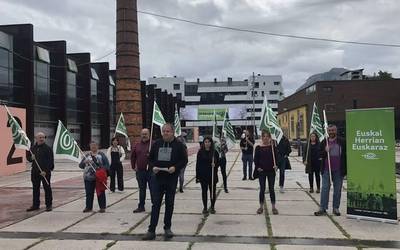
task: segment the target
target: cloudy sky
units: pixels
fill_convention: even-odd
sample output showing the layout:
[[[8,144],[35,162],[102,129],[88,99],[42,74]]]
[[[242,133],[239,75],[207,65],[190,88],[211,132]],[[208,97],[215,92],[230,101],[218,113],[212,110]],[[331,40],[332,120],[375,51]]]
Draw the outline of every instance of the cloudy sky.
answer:
[[[200,78],[204,80],[232,78],[239,80],[245,79],[253,72],[261,74],[278,74],[282,75],[286,95],[290,94],[306,80],[310,75],[326,71],[333,67],[364,68],[367,75],[382,70],[392,72],[394,77],[400,77],[400,48],[361,46],[294,39],[231,31],[193,25],[138,13],[141,60],[141,78],[146,79],[152,76],[182,76],[189,80]],[[191,20],[198,22],[268,32],[304,36],[375,43],[400,44],[400,0],[197,0],[138,0],[138,9],[163,15]],[[0,0],[0,24],[23,23],[33,23],[36,41],[51,40],[67,40],[69,52],[90,52],[93,60],[115,50],[115,0],[65,0],[61,1],[47,0]],[[115,55],[111,54],[102,61],[110,61],[111,67],[115,68]]]

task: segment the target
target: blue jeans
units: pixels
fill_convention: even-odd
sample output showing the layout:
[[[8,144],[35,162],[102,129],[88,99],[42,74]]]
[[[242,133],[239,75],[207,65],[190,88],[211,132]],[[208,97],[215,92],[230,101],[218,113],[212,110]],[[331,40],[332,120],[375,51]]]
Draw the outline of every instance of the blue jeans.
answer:
[[[247,178],[247,169],[248,167],[249,178],[252,178],[252,171],[253,155],[251,154],[242,154],[243,170],[243,177],[246,178]]]
[[[338,171],[332,171],[333,191],[333,209],[339,209],[341,197],[341,193],[343,181],[343,177],[340,170],[336,170]],[[330,185],[329,170],[325,170],[322,175],[322,182],[321,197],[321,201],[320,210],[327,210],[328,208],[329,199]]]
[[[140,170],[136,172],[136,178],[138,183],[139,191],[139,201],[138,208],[145,208],[146,193],[147,185],[149,186],[150,194],[152,200],[152,194],[151,183],[150,178],[151,180],[151,172],[146,170]]]

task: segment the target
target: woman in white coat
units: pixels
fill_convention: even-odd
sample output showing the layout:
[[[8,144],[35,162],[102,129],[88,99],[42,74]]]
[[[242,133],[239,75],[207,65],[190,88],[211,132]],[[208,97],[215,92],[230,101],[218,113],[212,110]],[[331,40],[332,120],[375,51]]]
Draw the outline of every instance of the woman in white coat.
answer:
[[[124,190],[123,175],[123,167],[122,162],[125,158],[126,155],[123,147],[119,145],[119,143],[118,138],[113,137],[111,141],[111,145],[108,149],[106,155],[110,163],[110,190],[115,193],[115,178],[117,175],[117,184],[119,192]]]

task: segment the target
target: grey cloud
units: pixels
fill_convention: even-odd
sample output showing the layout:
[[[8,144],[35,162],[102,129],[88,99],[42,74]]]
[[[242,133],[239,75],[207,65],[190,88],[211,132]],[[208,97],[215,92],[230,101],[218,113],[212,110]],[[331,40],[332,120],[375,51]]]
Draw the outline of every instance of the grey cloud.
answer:
[[[283,76],[286,95],[292,94],[310,75],[328,70],[333,67],[365,68],[366,73],[371,74],[380,70],[388,70],[398,77],[400,70],[400,48],[387,48],[359,46],[284,38],[197,26],[138,13],[142,79],[153,76],[182,76],[192,81],[198,77],[205,80],[216,78],[221,79],[231,76],[239,80],[247,78],[253,71],[262,74],[279,74]],[[400,26],[400,3],[395,0],[322,0],[272,1],[250,0],[243,1],[231,0],[139,0],[137,9],[200,22],[261,31],[336,39],[400,44],[398,33]],[[35,40],[51,40],[60,39],[67,40],[69,51],[73,52],[84,51],[91,52],[94,59],[115,49],[115,0],[88,0],[84,1],[70,0],[60,1],[44,0],[40,1],[14,0],[0,0],[0,24],[30,22],[35,25]],[[115,66],[115,55],[103,59]]]

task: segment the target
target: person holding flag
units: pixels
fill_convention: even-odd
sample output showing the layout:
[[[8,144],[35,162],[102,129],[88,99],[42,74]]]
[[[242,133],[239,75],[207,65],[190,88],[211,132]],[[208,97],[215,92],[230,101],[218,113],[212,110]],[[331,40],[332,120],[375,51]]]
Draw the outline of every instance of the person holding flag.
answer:
[[[106,195],[105,193],[107,177],[107,173],[110,169],[109,166],[109,162],[105,154],[98,150],[98,144],[93,141],[90,144],[90,152],[84,157],[79,165],[80,169],[84,169],[84,180],[86,196],[86,205],[83,211],[84,213],[88,212],[92,212],[93,206],[94,192],[96,191],[97,196],[100,209],[99,212],[104,214],[106,207]]]
[[[148,160],[150,144],[152,143],[150,139],[150,133],[149,129],[145,128],[141,130],[140,141],[135,144],[132,150],[130,159],[132,168],[135,172],[139,190],[139,200],[138,207],[132,213],[138,213],[145,212],[146,190],[148,185],[150,191],[150,195],[152,198],[151,183],[152,174],[148,166]]]
[[[28,152],[27,156],[27,160],[32,163],[31,173],[31,177],[33,192],[33,202],[31,207],[26,210],[28,212],[32,211],[39,210],[40,206],[40,184],[42,181],[43,188],[45,192],[45,197],[46,211],[52,211],[52,201],[53,199],[51,185],[50,186],[51,173],[54,169],[54,157],[52,149],[45,143],[46,137],[44,133],[40,132],[35,135],[36,142]]]
[[[323,140],[320,146],[320,149],[322,161],[322,166],[321,170],[322,176],[322,185],[321,194],[320,209],[313,214],[316,216],[328,215],[326,211],[328,209],[330,186],[332,181],[333,185],[333,214],[337,216],[341,215],[339,210],[343,180],[347,173],[346,156],[346,144],[345,139],[337,136],[337,128],[334,124],[325,129],[327,130],[328,137]],[[327,122],[325,118],[325,125]]]
[[[31,142],[19,124],[6,105],[4,105],[8,118],[8,123],[10,127],[15,148],[22,149],[28,151],[27,160],[32,162],[31,177],[33,189],[33,203],[31,207],[27,209],[27,212],[39,210],[40,206],[40,182],[42,181],[45,192],[46,211],[52,211],[52,193],[50,183],[51,172],[54,168],[54,158],[51,150],[45,143],[46,136],[40,132],[36,134],[36,143],[31,149]],[[41,164],[45,167],[43,171]]]
[[[276,158],[277,152],[276,147],[273,146],[273,141],[270,132],[266,130],[262,130],[262,144],[257,146],[255,150],[254,161],[255,166],[254,177],[259,179],[260,190],[259,191],[259,201],[260,207],[256,210],[257,214],[262,214],[265,201],[266,180],[268,180],[268,185],[270,197],[272,208],[272,213],[275,215],[279,213],[276,207],[276,200],[274,188],[276,172],[277,168],[276,162]]]
[[[316,193],[320,193],[320,174],[321,166],[320,151],[320,147],[319,143],[324,140],[324,131],[315,101],[313,107],[313,112],[311,117],[310,132],[309,138],[307,143],[303,150],[303,162],[306,167],[304,171],[308,174],[310,187],[309,192],[312,193],[314,192],[314,176],[315,176],[317,188]]]

